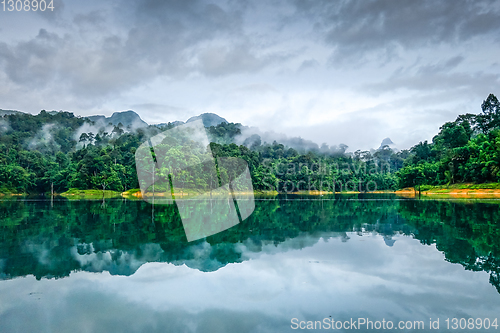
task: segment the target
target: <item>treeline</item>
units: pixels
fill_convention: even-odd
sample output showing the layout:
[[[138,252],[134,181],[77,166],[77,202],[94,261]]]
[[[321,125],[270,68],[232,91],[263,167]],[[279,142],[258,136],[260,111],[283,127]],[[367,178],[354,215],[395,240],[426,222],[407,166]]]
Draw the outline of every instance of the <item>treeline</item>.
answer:
[[[442,185],[465,182],[480,183],[500,181],[500,101],[491,93],[481,106],[483,113],[459,115],[454,122],[446,122],[430,143],[423,141],[408,150],[395,152],[386,146],[376,150],[345,153],[345,146],[335,150],[322,148],[295,149],[276,142],[261,142],[259,135],[253,135],[242,141],[240,124],[224,123],[207,128],[213,156],[242,158],[248,163],[254,189],[293,192],[302,190],[355,191],[394,190],[398,188],[425,185]],[[61,193],[71,188],[84,189],[101,189],[121,191],[139,187],[135,162],[135,154],[138,147],[150,137],[176,126],[172,123],[160,128],[153,126],[132,130],[120,124],[99,128],[90,119],[77,117],[68,112],[46,112],[42,110],[38,115],[18,113],[0,117],[0,192],[29,193]],[[192,158],[185,142],[172,140],[164,143],[172,150],[169,156],[178,160],[187,160]],[[186,176],[186,187],[199,188],[204,179],[194,179]],[[234,142],[244,142],[240,146]]]
[[[19,113],[0,117],[0,192],[29,193],[61,193],[71,188],[84,189],[101,189],[121,191],[139,187],[135,163],[135,154],[138,147],[149,138],[175,126],[171,123],[161,128],[151,126],[132,131],[120,125],[97,129],[94,123],[88,119],[77,117],[68,112],[42,112],[37,115]],[[343,150],[334,154],[317,149],[297,150],[276,142],[267,143],[253,137],[243,145],[234,144],[241,133],[241,124],[222,123],[215,127],[207,128],[214,156],[240,157],[248,163],[255,190],[275,190],[281,192],[292,192],[298,190],[355,190],[396,189],[398,181],[394,172],[403,166],[406,152],[395,153],[388,147],[375,151],[358,151],[353,154],[346,154]],[[168,142],[180,161],[189,155],[182,143]],[[199,180],[193,179],[187,186],[197,186]]]
[[[432,143],[421,142],[410,149],[410,154],[404,163],[404,167],[397,173],[400,187],[413,187],[421,185],[442,185],[468,182],[477,183],[500,182],[500,103],[495,95],[490,94],[481,106],[483,112],[477,115],[473,114],[459,115],[454,122],[448,122],[440,127],[440,132],[433,138]]]
[[[87,189],[110,189],[120,191],[138,186],[134,160],[134,153],[141,140],[145,140],[147,134],[140,130],[133,134],[124,132],[118,125],[110,135],[103,130],[98,133],[82,133],[79,138],[75,137],[84,124],[93,125],[91,121],[84,118],[75,117],[72,113],[65,112],[49,113],[42,110],[39,115],[21,114],[7,115],[0,119],[2,132],[0,134],[0,191],[4,192],[27,193],[63,192],[70,188]]]

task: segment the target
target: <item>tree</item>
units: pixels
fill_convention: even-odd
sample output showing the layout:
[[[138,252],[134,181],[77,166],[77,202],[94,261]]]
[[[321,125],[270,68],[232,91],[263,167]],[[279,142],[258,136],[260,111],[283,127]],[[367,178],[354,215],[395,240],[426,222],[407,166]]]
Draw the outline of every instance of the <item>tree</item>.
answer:
[[[446,149],[450,149],[460,147],[466,145],[470,138],[470,125],[466,128],[468,121],[461,124],[456,121],[454,122],[448,122],[441,126],[439,134],[434,137],[433,140],[434,143]]]
[[[489,94],[488,98],[483,102],[481,106],[483,114],[481,114],[476,117],[477,125],[482,132],[486,134],[492,130],[500,127],[500,103],[495,95]]]

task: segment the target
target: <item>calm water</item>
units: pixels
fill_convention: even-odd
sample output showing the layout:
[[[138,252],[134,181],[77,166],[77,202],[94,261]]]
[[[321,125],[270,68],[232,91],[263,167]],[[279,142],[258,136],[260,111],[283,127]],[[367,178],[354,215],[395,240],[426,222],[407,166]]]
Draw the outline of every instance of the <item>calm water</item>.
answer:
[[[423,321],[424,330],[406,329],[397,331],[429,331],[429,320],[439,320],[439,331],[463,331],[447,329],[446,318],[463,318],[500,319],[500,202],[401,200],[381,196],[344,196],[330,200],[309,200],[303,197],[281,197],[275,200],[257,200],[255,210],[249,219],[223,232],[203,240],[188,243],[175,206],[152,206],[146,202],[117,199],[104,201],[32,200],[0,200],[0,332],[294,332],[301,321],[324,322],[365,318],[372,321],[412,322]],[[381,331],[362,326],[357,331]],[[499,326],[484,331],[499,332]],[[464,331],[481,331],[476,327]]]

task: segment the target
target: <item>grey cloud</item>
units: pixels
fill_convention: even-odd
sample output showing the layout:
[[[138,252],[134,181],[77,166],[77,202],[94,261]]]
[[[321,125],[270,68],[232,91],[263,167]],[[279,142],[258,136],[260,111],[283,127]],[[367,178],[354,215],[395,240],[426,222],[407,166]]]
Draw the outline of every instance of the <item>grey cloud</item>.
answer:
[[[223,76],[236,73],[255,72],[283,58],[281,54],[262,54],[262,45],[256,43],[244,32],[243,13],[239,3],[234,2],[213,4],[193,0],[184,2],[170,1],[146,0],[141,2],[137,5],[133,14],[135,24],[128,34],[126,45],[127,53],[137,60],[146,59],[150,62],[158,65],[158,70],[166,75],[181,77],[193,72],[199,72],[204,75],[211,77]]]
[[[154,68],[139,64],[128,56],[122,40],[116,36],[108,36],[99,43],[88,48],[83,48],[74,38],[67,36],[61,37],[42,28],[36,37],[29,41],[21,42],[15,45],[0,44],[0,65],[13,83],[39,90],[50,88],[59,94],[68,92],[80,97],[100,98],[122,91],[142,82],[148,78],[154,77],[155,73]]]
[[[46,5],[49,6],[49,4],[53,6],[53,9],[46,9],[42,11],[41,8],[43,8],[39,0],[39,10],[35,11],[35,13],[51,23],[55,23],[57,24],[61,22],[65,7],[65,4],[63,0],[45,0]]]
[[[202,1],[166,1],[146,0],[138,2],[123,0],[116,7],[126,8],[113,13],[113,18],[105,18],[103,10],[77,14],[71,22],[77,29],[67,29],[64,36],[41,28],[35,38],[15,44],[0,43],[0,65],[13,83],[35,89],[49,88],[60,93],[69,93],[79,98],[99,101],[159,77],[181,79],[192,73],[199,73],[211,77],[216,77],[239,73],[253,73],[284,58],[280,55],[262,52],[262,45],[253,42],[244,33],[241,10],[237,3],[208,4]],[[90,32],[97,35],[85,35]]]
[[[299,67],[298,71],[306,70],[310,68],[314,68],[319,67],[319,62],[314,59],[310,59],[308,60],[304,60]]]
[[[221,32],[230,33],[239,32],[241,28],[241,14],[239,11],[239,7],[229,4],[226,9],[221,8],[226,4],[220,0],[218,4],[195,0],[179,1],[173,0],[167,1],[155,0],[131,1],[123,0],[122,4],[132,6],[137,20],[135,25],[144,26],[146,22],[154,22],[158,23],[163,27],[173,29],[173,33],[188,33],[194,35],[198,35],[203,38],[208,35],[215,35]]]
[[[241,44],[241,45],[229,47],[209,47],[201,51],[199,55],[199,67],[200,71],[208,76],[219,76],[242,72],[254,72],[259,70],[281,58],[277,56],[269,56],[259,57],[254,54],[247,44]]]
[[[131,109],[135,110],[150,124],[164,124],[170,122],[180,121],[184,121],[197,112],[190,109],[163,104],[151,103],[143,103],[141,104],[135,104],[131,106]]]
[[[262,94],[279,92],[278,91],[275,87],[265,83],[259,83],[261,84],[255,83],[257,84],[251,84],[240,87],[235,88],[233,91],[239,93],[251,93],[249,94],[255,93]]]
[[[377,83],[363,85],[361,89],[376,94],[387,92],[392,92],[403,89],[415,91],[437,92],[440,91],[461,90],[468,94],[472,93],[483,96],[487,91],[496,91],[500,89],[500,75],[495,73],[473,72],[462,72],[448,73],[442,68],[436,68],[432,66],[426,66],[419,69],[416,73],[412,73],[405,70],[398,70],[389,78],[385,81]]]
[[[100,11],[91,11],[91,12],[83,14],[76,14],[73,20],[74,23],[79,26],[101,26],[105,21],[104,14]]]
[[[206,309],[196,312],[192,312],[182,308],[164,307],[159,309],[152,306],[142,304],[115,294],[103,292],[90,282],[84,280],[68,291],[63,288],[57,292],[46,287],[42,292],[33,294],[39,297],[38,302],[26,295],[27,291],[19,291],[23,296],[15,298],[22,300],[11,303],[0,311],[3,332],[37,332],[44,325],[49,331],[64,332],[215,332],[275,332],[289,323],[289,318],[276,318],[262,312],[219,309]],[[164,295],[165,299],[172,301],[172,295]],[[47,321],[46,315],[50,314],[50,325]]]
[[[55,65],[55,58],[57,55],[57,50],[65,43],[60,37],[41,28],[38,34],[34,39],[29,41],[20,43],[12,47],[4,43],[0,43],[0,65],[3,65],[5,72],[14,83],[32,86],[37,86],[53,79],[55,73],[53,69]]]
[[[294,127],[287,131],[300,135],[315,142],[326,142],[330,144],[337,144],[341,142],[347,145],[349,151],[377,149],[384,138],[389,137],[396,145],[398,149],[407,149],[422,140],[430,140],[438,132],[440,127],[444,122],[454,120],[461,110],[441,108],[435,108],[436,104],[448,102],[447,95],[440,94],[435,96],[411,96],[407,98],[401,98],[389,103],[383,103],[373,107],[342,115],[334,120],[306,127]],[[405,108],[411,108],[417,111],[413,113],[406,113]],[[401,119],[396,121],[393,119]]]
[[[500,10],[498,2],[489,0],[481,1],[469,1],[465,0],[455,1],[395,1],[391,0],[371,1],[347,1],[338,2],[326,1],[296,1],[297,12],[315,21],[315,29],[322,34],[325,41],[335,47],[334,59],[339,60],[350,58],[363,57],[365,52],[377,50],[390,50],[401,46],[408,49],[444,43],[452,44],[465,41],[474,37],[497,33],[500,29]]]
[[[238,13],[229,9],[225,10],[214,4],[209,5],[200,1],[168,1],[146,0],[145,1],[135,2],[123,1],[124,6],[130,5],[135,10],[130,14],[133,21],[133,25],[128,34],[125,47],[130,55],[138,60],[144,59],[157,64],[165,71],[170,74],[178,67],[187,67],[186,59],[189,55],[188,49],[199,47],[199,43],[206,43],[218,38],[241,37],[241,23]]]
[[[427,65],[423,66],[418,69],[418,73],[426,74],[430,73],[447,72],[455,68],[461,63],[462,63],[464,59],[465,58],[459,55],[460,56],[455,56],[443,62],[443,61],[439,62],[435,64]]]

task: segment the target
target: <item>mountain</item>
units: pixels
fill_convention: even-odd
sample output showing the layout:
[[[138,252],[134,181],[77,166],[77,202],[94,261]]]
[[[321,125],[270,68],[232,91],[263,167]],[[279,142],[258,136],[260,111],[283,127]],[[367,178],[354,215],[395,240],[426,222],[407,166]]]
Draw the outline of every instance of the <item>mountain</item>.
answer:
[[[174,125],[175,126],[177,126],[185,124],[183,121],[174,121],[170,123]],[[167,123],[158,123],[160,124],[155,124],[151,126],[155,126],[159,128],[160,128],[164,126],[166,126],[169,124]]]
[[[189,118],[186,122],[187,123],[195,121],[199,119],[201,119],[202,120],[205,127],[216,126],[223,122],[227,123],[229,122],[225,119],[213,113],[203,113],[203,114]]]
[[[204,113],[197,116],[194,116],[190,118],[185,122],[187,123],[192,122],[200,119],[202,120],[205,127],[217,126],[218,125],[222,123],[227,123],[229,122],[225,119],[213,113]],[[174,126],[178,126],[184,124],[186,124],[182,121],[174,121],[170,123],[174,125]],[[168,125],[168,123],[159,123],[161,124],[156,124],[153,126],[160,127]]]
[[[120,123],[126,128],[135,129],[148,126],[148,124],[142,120],[138,114],[131,110],[127,110],[129,111],[114,112],[111,117],[106,117],[102,115],[91,116],[85,117],[96,123],[100,123],[105,126],[110,123],[116,126]]]
[[[385,146],[389,146],[392,150],[395,146],[391,139],[389,138],[385,138],[381,143],[379,148],[377,149],[381,149]]]
[[[16,114],[23,113],[23,112],[12,110],[4,110],[0,109],[0,117],[2,117],[6,115]]]

